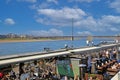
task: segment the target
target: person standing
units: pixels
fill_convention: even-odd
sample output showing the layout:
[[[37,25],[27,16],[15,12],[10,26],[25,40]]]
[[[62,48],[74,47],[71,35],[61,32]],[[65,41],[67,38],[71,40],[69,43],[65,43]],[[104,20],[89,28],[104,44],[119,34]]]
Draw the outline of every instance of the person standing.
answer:
[[[86,40],[86,43],[88,47],[89,45],[89,40]]]

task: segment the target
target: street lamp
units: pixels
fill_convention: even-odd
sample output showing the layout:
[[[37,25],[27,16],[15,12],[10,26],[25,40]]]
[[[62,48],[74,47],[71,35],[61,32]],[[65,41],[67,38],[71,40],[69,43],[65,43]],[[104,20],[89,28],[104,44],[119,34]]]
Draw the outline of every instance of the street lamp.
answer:
[[[72,20],[72,49],[73,47],[73,42],[74,38],[73,33],[74,32],[73,29],[73,17]]]

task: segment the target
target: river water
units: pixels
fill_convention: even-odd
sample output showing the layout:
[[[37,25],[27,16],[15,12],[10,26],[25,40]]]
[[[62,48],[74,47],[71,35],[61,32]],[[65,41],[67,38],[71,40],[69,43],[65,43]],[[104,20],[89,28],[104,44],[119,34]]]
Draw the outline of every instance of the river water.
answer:
[[[18,54],[22,54],[30,52],[39,52],[44,50],[44,48],[50,48],[51,50],[55,50],[59,49],[64,48],[64,45],[67,44],[70,48],[73,44],[73,47],[78,48],[76,47],[81,47],[86,46],[86,39],[82,39],[78,40],[73,40],[75,41],[67,40],[63,40],[51,41],[47,41],[33,42],[13,42],[7,43],[9,42],[4,43],[0,43],[0,56],[11,55]],[[95,43],[93,44],[97,44],[101,41],[107,41],[110,39],[96,39],[92,41]]]

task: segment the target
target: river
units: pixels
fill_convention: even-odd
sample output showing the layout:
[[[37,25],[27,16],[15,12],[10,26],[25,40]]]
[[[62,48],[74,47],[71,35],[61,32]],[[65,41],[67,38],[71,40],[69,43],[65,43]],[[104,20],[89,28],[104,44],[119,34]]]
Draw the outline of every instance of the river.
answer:
[[[75,47],[81,47],[86,46],[86,39],[81,39],[79,40],[73,40],[75,41],[67,40],[63,40],[51,41],[47,41],[33,42],[9,42],[11,43],[8,42],[4,43],[0,43],[0,56],[11,55],[18,54],[22,54],[30,52],[39,52],[44,50],[44,48],[50,48],[51,50],[55,50],[59,49],[64,48],[64,45],[67,44],[70,48],[73,44],[73,47],[77,48]],[[93,40],[94,44],[97,44],[101,41],[107,41],[110,39],[95,39]]]

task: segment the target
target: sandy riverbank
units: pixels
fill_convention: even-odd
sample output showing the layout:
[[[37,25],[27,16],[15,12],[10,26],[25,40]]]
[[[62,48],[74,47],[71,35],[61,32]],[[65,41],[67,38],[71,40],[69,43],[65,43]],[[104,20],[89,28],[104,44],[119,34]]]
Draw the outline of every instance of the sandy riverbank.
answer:
[[[46,39],[47,40],[39,39],[32,39],[28,40],[0,40],[0,43],[4,43],[15,42],[33,42],[46,41],[52,41],[54,40]]]

